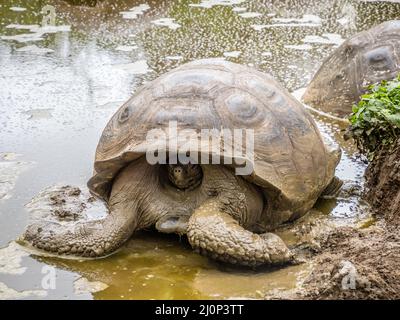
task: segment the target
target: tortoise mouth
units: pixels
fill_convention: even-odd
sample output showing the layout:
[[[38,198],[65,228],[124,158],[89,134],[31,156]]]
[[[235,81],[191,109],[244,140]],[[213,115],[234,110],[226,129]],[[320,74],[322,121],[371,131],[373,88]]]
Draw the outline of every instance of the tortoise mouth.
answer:
[[[177,188],[185,190],[186,189],[193,189],[200,185],[201,184],[201,180],[199,181],[192,178],[186,181],[178,182],[172,182]]]

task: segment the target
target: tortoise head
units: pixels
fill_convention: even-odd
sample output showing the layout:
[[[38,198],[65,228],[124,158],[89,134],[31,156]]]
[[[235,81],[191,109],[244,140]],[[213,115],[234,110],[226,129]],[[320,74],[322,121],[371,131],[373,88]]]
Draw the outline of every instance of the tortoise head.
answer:
[[[345,116],[351,112],[351,107],[355,99],[359,94],[358,85],[359,73],[364,71],[358,65],[358,60],[363,54],[364,48],[368,46],[369,40],[365,35],[361,34],[348,40],[333,52],[324,62],[311,81],[303,97],[303,101],[326,112],[341,116]]]
[[[190,163],[186,164],[182,164],[178,163],[179,164],[168,164],[168,177],[171,183],[175,186],[180,189],[193,189],[197,187],[201,183],[202,179],[202,170],[200,165]]]
[[[380,81],[394,78],[400,70],[398,54],[400,51],[400,37],[392,35],[394,25],[381,25],[371,30],[359,33],[346,41],[329,56],[315,75],[308,87],[303,97],[303,101],[324,111],[338,115],[343,116],[350,114],[352,105],[358,102],[360,97],[365,91],[367,86]],[[395,26],[400,31],[398,22]]]

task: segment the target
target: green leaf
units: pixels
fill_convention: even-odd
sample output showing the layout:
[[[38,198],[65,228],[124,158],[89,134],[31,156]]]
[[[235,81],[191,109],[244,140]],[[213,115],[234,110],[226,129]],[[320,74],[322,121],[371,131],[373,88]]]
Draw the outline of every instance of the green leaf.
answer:
[[[349,116],[350,126],[348,131],[355,140],[357,146],[362,153],[366,154],[368,158],[372,159],[376,150],[383,145],[388,145],[392,143],[398,138],[400,138],[400,73],[393,81],[382,81],[379,83],[373,84],[367,87],[367,92],[360,97],[360,101],[356,104],[352,106],[352,114]]]

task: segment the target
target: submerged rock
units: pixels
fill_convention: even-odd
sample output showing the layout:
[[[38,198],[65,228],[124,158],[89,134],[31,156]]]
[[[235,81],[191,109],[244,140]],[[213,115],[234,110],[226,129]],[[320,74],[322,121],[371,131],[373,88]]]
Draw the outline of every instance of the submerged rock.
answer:
[[[104,203],[91,195],[86,187],[58,186],[52,186],[42,191],[26,205],[30,215],[31,222],[47,221],[55,223],[54,227],[65,225],[72,225],[78,222],[81,222],[100,219],[104,218],[107,213]]]

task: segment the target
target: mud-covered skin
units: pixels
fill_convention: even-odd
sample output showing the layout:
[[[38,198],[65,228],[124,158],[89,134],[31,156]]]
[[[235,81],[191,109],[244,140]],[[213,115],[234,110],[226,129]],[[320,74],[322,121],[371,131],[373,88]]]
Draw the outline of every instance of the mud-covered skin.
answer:
[[[400,71],[400,21],[396,20],[383,23],[366,31],[358,33],[347,40],[328,57],[324,62],[313,78],[303,96],[303,101],[308,104],[327,112],[343,117],[351,113],[352,105],[358,102],[360,97],[365,91],[368,85],[384,80],[394,79]]]
[[[216,260],[236,264],[251,266],[266,264],[278,264],[288,262],[293,258],[287,247],[279,237],[271,233],[259,235],[250,231],[257,229],[261,221],[265,203],[262,193],[253,185],[225,169],[219,170],[214,166],[205,166],[204,187],[207,194],[211,196],[196,209],[189,220],[187,231],[188,240],[195,250]]]
[[[212,257],[213,259],[233,264],[237,264],[249,266],[256,266],[266,264],[279,264],[287,262],[291,260],[292,256],[289,250],[283,241],[276,235],[272,233],[266,233],[259,235],[244,229],[230,214],[225,213],[226,205],[217,197],[206,202],[199,208],[195,212],[189,220],[188,231],[187,236],[190,243],[197,252]]]
[[[125,168],[116,178],[112,188],[108,203],[109,213],[104,220],[78,224],[67,229],[63,232],[55,234],[52,224],[38,223],[28,226],[23,238],[40,249],[42,249],[60,254],[90,257],[100,257],[111,253],[120,247],[132,234],[136,230],[144,229],[155,225],[157,221],[171,214],[175,216],[185,215],[192,210],[197,196],[188,197],[194,202],[180,201],[182,197],[180,193],[167,186],[164,178],[159,166],[151,166],[146,162],[145,158],[141,158]]]
[[[71,255],[89,257],[100,257],[111,253],[123,244],[136,230],[145,229],[155,225],[162,232],[173,232],[174,223],[188,221],[188,239],[193,248],[197,249],[215,259],[245,265],[288,262],[291,256],[288,249],[281,239],[275,235],[261,236],[245,229],[253,230],[261,218],[264,205],[263,195],[256,187],[244,180],[222,165],[202,165],[203,178],[196,190],[186,190],[178,188],[165,172],[165,166],[150,166],[143,157],[130,165],[120,173],[113,185],[109,203],[109,215],[103,220],[79,224],[72,228],[68,228],[62,233],[54,234],[52,224],[41,223],[32,225],[27,229],[24,238],[37,248],[64,255]],[[163,224],[169,220],[168,230],[163,230]],[[196,178],[199,172],[195,170],[191,172]],[[181,231],[184,227],[177,225]]]

